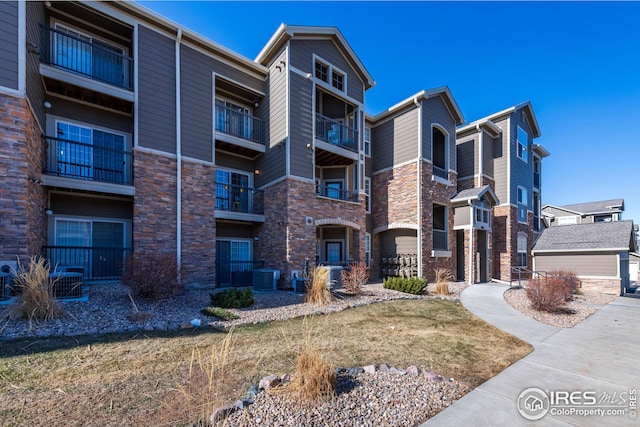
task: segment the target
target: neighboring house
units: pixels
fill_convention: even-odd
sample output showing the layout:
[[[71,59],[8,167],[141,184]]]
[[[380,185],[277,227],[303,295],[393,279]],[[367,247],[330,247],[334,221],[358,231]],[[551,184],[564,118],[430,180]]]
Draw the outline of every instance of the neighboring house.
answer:
[[[614,199],[609,200],[558,206],[550,204],[545,204],[542,209],[542,214],[547,225],[553,226],[602,222],[621,221],[624,208],[624,199]]]
[[[532,251],[533,257],[533,270],[546,272],[562,270],[575,272],[583,281],[583,287],[600,289],[610,292],[617,293],[630,286],[630,262],[632,257],[634,266],[638,259],[636,242],[634,234],[634,225],[631,220],[620,221],[588,223],[546,228],[536,242]]]
[[[185,284],[248,285],[255,267],[277,268],[285,280],[308,261],[333,265],[365,260],[374,278],[385,274],[432,277],[435,267],[446,267],[473,282],[508,277],[511,265],[528,265],[528,248],[539,225],[540,165],[547,152],[533,141],[541,133],[528,101],[457,129],[465,121],[448,87],[421,91],[374,117],[365,114],[365,93],[375,83],[337,27],[280,26],[254,60],[248,59],[133,2],[71,1],[42,2],[0,1],[0,121],[0,169],[6,172],[0,192],[0,261],[42,253],[55,263],[83,267],[87,280],[117,279],[121,263],[131,251],[175,254]]]
[[[456,221],[455,225],[458,241],[465,246],[464,251],[459,247],[458,268],[459,272],[465,271],[465,280],[471,283],[489,278],[507,281],[512,278],[512,267],[517,266],[530,268],[530,249],[541,229],[540,212],[542,192],[541,181],[542,159],[550,155],[548,151],[533,140],[540,136],[540,130],[531,104],[527,101],[457,128],[458,191],[474,190],[478,195],[485,186],[491,187],[493,196],[484,201],[474,215],[472,225],[464,204],[456,207]],[[489,209],[493,200],[497,204],[492,210],[492,216],[485,221],[482,209]],[[456,204],[466,200],[465,193],[456,198]],[[491,275],[476,272],[487,269]],[[489,260],[489,268],[485,262],[485,257]],[[478,256],[484,261],[475,261]],[[481,230],[473,233],[469,230]]]

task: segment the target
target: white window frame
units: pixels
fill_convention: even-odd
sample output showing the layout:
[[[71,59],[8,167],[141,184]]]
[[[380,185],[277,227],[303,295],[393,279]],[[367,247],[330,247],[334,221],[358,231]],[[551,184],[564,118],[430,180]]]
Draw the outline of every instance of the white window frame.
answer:
[[[367,177],[364,177],[364,192],[366,197],[365,199],[366,213],[371,213],[371,178]]]
[[[528,153],[527,155],[528,147],[528,134],[521,126],[517,126],[517,157],[526,163],[528,163]],[[526,141],[521,141],[522,133],[525,137]]]
[[[484,229],[485,228],[491,228],[491,209],[486,208],[481,206],[474,206],[474,223],[476,227],[485,225]]]
[[[526,233],[519,232],[517,235],[517,261],[516,263],[518,267],[528,267],[528,237]],[[521,263],[522,259],[522,254],[524,254],[524,264]]]
[[[64,124],[70,126],[74,126],[90,130],[91,134],[91,141],[90,143],[93,147],[94,135],[94,131],[102,132],[123,137],[123,161],[125,158],[125,152],[130,152],[130,135],[119,131],[94,125],[89,123],[80,122],[62,117],[53,117],[53,128],[51,133],[55,138],[59,138],[58,129],[58,124]],[[123,182],[129,182],[129,174],[131,171],[133,159],[130,157],[130,163],[123,171]],[[92,152],[91,164],[87,165],[93,172],[94,160]],[[54,156],[54,159],[50,159],[56,162],[55,157],[57,154],[53,153],[49,153],[48,156]],[[59,139],[71,140],[68,138],[64,137]]]
[[[525,187],[521,186],[517,186],[517,216],[518,222],[526,224],[528,221],[528,191]]]
[[[367,126],[365,126],[363,134],[363,138],[364,144],[363,149],[365,156],[370,157],[371,153],[371,128]]]
[[[329,62],[314,54],[313,57],[313,76],[318,83],[327,88],[331,88],[331,89],[343,94],[346,94],[347,91],[348,77],[347,73]],[[319,63],[327,67],[327,81],[320,78],[316,73],[316,63]],[[333,83],[333,78],[334,74],[342,75],[342,89],[336,87]]]
[[[369,233],[365,233],[365,262],[366,268],[370,268],[371,254],[371,234]]]

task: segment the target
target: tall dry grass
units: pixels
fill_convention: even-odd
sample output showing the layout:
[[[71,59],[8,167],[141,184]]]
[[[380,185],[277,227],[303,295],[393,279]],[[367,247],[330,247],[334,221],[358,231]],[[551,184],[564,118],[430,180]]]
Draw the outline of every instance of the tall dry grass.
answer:
[[[183,402],[171,402],[171,412],[178,412],[180,416],[185,417],[196,425],[210,425],[211,417],[215,410],[229,403],[225,399],[230,387],[234,386],[233,376],[229,374],[228,369],[230,360],[229,356],[233,346],[233,329],[231,329],[219,345],[212,345],[209,352],[205,353],[198,347],[193,348],[190,361],[186,385],[178,385],[178,389],[183,398]]]
[[[308,281],[307,290],[305,301],[310,304],[322,306],[323,305],[328,305],[332,300],[331,293],[327,285],[330,275],[329,269],[321,266],[315,266],[310,272],[310,276]]]
[[[445,268],[434,268],[436,284],[435,289],[435,293],[441,295],[450,295],[449,282],[454,279],[453,273],[449,269]]]
[[[34,322],[50,320],[64,316],[64,312],[57,300],[54,297],[53,289],[57,280],[50,277],[50,264],[44,257],[38,256],[31,256],[27,267],[23,266],[18,259],[18,270],[14,272],[13,286],[18,295],[18,301],[9,308],[9,316],[12,318],[25,318],[29,321],[30,325]]]

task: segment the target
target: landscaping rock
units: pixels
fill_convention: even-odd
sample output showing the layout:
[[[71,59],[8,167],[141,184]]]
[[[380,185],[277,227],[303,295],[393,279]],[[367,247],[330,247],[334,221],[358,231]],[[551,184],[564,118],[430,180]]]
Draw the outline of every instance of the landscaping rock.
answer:
[[[416,365],[411,365],[406,369],[406,373],[409,375],[414,376],[418,376],[419,374],[419,370]]]
[[[356,376],[364,372],[364,369],[359,367],[351,367],[353,368],[349,368],[347,371],[349,375]]]
[[[393,367],[392,366],[389,370],[390,373],[400,375],[405,375],[406,373],[406,371],[405,370]]]
[[[258,385],[254,384],[252,384],[249,388],[247,394],[247,399],[254,400],[255,400],[256,397],[260,392]]]
[[[272,388],[280,384],[280,378],[275,375],[270,375],[261,379],[259,383],[259,389],[263,390],[267,390]]]
[[[380,373],[381,372],[388,373],[389,371],[389,367],[385,364],[381,364],[379,368]]]
[[[363,370],[364,372],[370,374],[374,374],[376,370],[374,365],[368,365],[363,368]]]
[[[283,383],[287,383],[292,381],[293,379],[293,375],[291,374],[285,373],[287,374],[283,374],[280,378],[280,382]]]
[[[228,404],[215,409],[210,417],[210,423],[214,424],[227,418],[230,414],[234,412],[237,408],[235,404]]]

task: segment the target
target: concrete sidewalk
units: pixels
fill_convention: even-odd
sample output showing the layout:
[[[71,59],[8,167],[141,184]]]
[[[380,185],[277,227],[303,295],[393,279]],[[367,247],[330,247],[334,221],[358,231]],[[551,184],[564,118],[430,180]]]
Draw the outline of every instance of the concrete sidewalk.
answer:
[[[636,402],[636,411],[630,410],[630,391],[640,389],[640,371],[637,361],[640,350],[640,340],[637,323],[640,319],[640,299],[619,298],[573,328],[563,329],[543,324],[523,315],[508,304],[501,295],[509,286],[497,284],[481,284],[468,287],[461,295],[462,304],[477,316],[503,330],[532,344],[536,350],[478,387],[448,408],[426,422],[421,427],[466,425],[471,426],[639,426],[639,420],[632,418],[634,414],[640,415],[640,403]],[[619,410],[624,408],[624,415],[565,415],[557,412],[563,408],[553,407],[539,421],[529,421],[520,414],[517,406],[519,395],[527,388],[538,388],[548,396],[551,391],[584,392],[595,392],[596,408]],[[594,406],[574,406],[575,409],[594,409]],[[601,402],[601,398],[606,398],[602,393],[608,393],[608,402]]]

